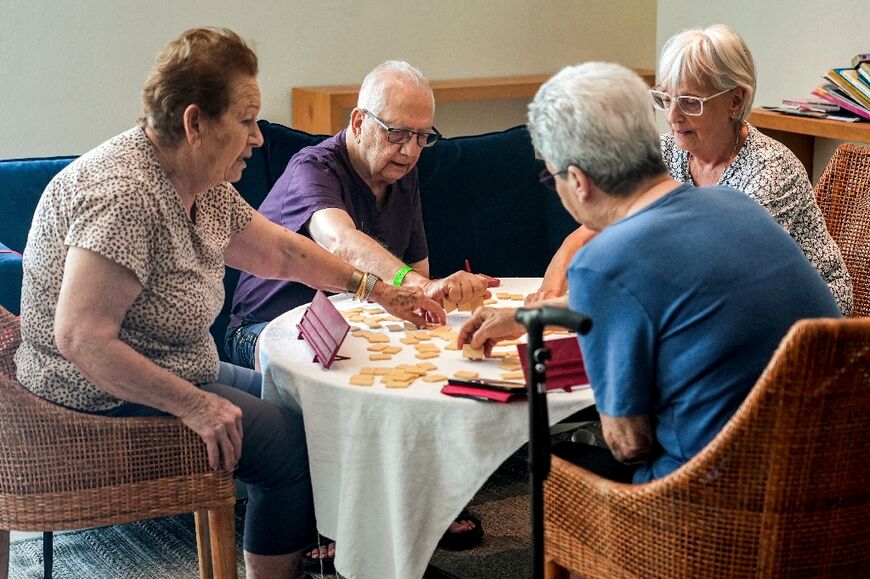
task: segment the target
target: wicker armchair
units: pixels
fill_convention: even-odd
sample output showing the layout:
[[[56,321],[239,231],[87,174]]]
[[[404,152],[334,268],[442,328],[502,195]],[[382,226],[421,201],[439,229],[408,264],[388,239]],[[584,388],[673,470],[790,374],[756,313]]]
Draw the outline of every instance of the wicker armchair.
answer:
[[[870,564],[870,395],[870,319],[828,320],[801,320],[790,330],[744,403],[719,435],[702,452],[673,474],[643,486],[613,483],[555,456],[545,491],[545,540],[546,578],[568,578],[568,569],[587,577],[697,578],[714,577],[866,577]]]
[[[829,231],[841,250],[852,281],[854,305],[852,317],[870,317],[870,148],[847,144],[838,146],[816,187],[817,202],[826,220]]]
[[[237,577],[234,517],[235,492],[232,475],[225,471],[213,472],[208,465],[205,446],[195,434],[174,418],[106,418],[74,412],[47,402],[29,393],[17,384],[12,357],[20,341],[20,326],[17,318],[0,306],[0,579],[7,579],[9,560],[9,530],[42,531],[108,525],[190,512],[195,512],[200,573],[201,577],[233,578]]]

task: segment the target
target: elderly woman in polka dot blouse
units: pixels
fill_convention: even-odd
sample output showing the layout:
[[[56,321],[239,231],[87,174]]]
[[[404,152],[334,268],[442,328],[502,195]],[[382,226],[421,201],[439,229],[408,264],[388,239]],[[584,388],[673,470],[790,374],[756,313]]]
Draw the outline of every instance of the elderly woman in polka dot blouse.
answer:
[[[727,25],[714,25],[704,29],[687,30],[671,37],[663,47],[658,70],[659,85],[650,91],[653,106],[664,113],[671,132],[661,136],[662,156],[673,179],[699,186],[729,186],[745,193],[759,203],[792,237],[828,285],[843,315],[848,316],[852,310],[851,282],[840,251],[830,235],[815,199],[813,188],[802,164],[786,146],[760,132],[745,120],[751,111],[756,85],[756,73],[753,58],[743,39]],[[529,298],[529,303],[566,293],[565,272],[574,254],[593,234],[582,227],[570,235],[551,263],[540,290]]]
[[[306,444],[301,414],[260,400],[260,374],[220,362],[208,329],[222,306],[224,263],[263,277],[289,279],[332,291],[358,291],[397,315],[421,324],[426,312],[443,322],[444,310],[417,288],[393,287],[370,278],[308,239],[272,223],[248,206],[230,183],[238,180],[253,149],[263,144],[257,121],[260,105],[256,55],[238,35],[226,29],[192,29],[169,44],[158,57],[143,90],[144,113],[138,125],[77,159],[52,180],[39,201],[25,250],[22,295],[22,344],[16,355],[18,377],[23,386],[40,397],[78,411],[117,417],[170,414],[178,417],[205,441],[211,467],[232,470],[249,485],[244,546],[247,578],[296,578],[301,572],[301,550],[316,538]]]

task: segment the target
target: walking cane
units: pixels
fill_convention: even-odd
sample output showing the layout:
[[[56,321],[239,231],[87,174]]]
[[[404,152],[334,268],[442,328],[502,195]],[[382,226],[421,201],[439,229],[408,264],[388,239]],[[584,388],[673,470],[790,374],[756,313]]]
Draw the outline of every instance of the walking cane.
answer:
[[[533,562],[533,578],[543,579],[544,565],[544,528],[543,505],[543,485],[550,472],[550,440],[548,414],[546,395],[546,363],[550,358],[550,351],[544,346],[543,335],[544,325],[555,325],[567,328],[581,334],[585,334],[592,328],[592,321],[584,315],[564,308],[546,306],[539,308],[519,308],[515,315],[515,319],[526,327],[528,338],[528,346],[527,350],[529,374],[528,390],[529,406],[529,430],[528,465],[530,477]]]

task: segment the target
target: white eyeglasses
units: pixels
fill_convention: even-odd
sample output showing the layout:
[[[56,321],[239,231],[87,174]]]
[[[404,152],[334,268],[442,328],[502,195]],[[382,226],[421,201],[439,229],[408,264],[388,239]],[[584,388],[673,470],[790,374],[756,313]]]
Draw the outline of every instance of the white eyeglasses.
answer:
[[[665,111],[669,110],[674,101],[683,113],[689,116],[698,116],[703,115],[704,103],[712,99],[722,95],[734,89],[730,88],[715,94],[707,97],[687,96],[680,96],[674,97],[667,93],[651,89],[649,91],[654,108]]]

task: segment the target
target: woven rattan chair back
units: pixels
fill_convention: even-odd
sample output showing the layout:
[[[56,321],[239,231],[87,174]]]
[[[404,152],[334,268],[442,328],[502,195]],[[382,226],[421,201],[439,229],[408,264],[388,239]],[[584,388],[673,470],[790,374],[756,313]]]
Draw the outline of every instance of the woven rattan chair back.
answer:
[[[870,317],[870,148],[849,144],[844,144],[837,147],[816,188],[817,201],[826,220],[829,231],[842,252],[852,283],[854,304],[852,317]]]
[[[204,443],[176,418],[108,418],[71,411],[38,398],[21,387],[15,380],[14,354],[20,341],[19,319],[0,306],[0,579],[5,579],[8,572],[9,530],[46,531],[107,525],[190,512],[196,512],[201,577],[237,577],[234,522],[235,489],[231,474],[224,471],[214,472],[209,468]]]
[[[644,485],[626,485],[607,481],[557,457],[545,489],[546,553],[549,577],[567,577],[566,568],[591,577],[695,578],[710,577],[865,577],[870,566],[870,429],[870,319],[802,320],[790,330],[744,403],[722,431],[700,454],[670,476]]]

